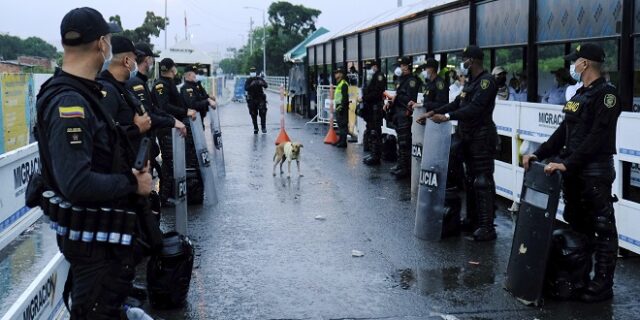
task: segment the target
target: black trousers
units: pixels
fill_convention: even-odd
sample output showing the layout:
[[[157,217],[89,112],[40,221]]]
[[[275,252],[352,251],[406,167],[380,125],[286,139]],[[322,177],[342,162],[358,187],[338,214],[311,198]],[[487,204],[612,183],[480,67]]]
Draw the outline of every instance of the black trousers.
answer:
[[[345,143],[347,143],[347,137],[349,128],[348,127],[349,115],[348,110],[349,110],[347,105],[346,107],[342,107],[339,111],[336,108],[336,119],[338,126],[338,135],[340,139],[339,142],[340,144]]]
[[[383,114],[382,107],[382,103],[377,104],[367,107],[368,113],[367,111],[365,134],[364,138],[370,149],[371,155],[376,159],[380,159],[381,155],[382,136]]]
[[[135,276],[134,245],[126,246],[97,243],[86,243],[78,241],[72,241],[67,239],[61,240],[62,251],[70,266],[68,284],[70,284],[71,310],[71,320],[98,320],[119,319],[123,310],[123,304],[132,287],[132,282]]]
[[[258,116],[260,116],[260,123],[263,129],[266,127],[266,119],[267,109],[266,100],[258,99],[250,99],[248,103],[249,112],[251,117],[254,130],[258,130]]]
[[[605,165],[598,169],[592,170],[588,169],[578,174],[570,175],[565,173],[563,183],[563,190],[565,205],[564,218],[569,223],[573,230],[586,235],[590,242],[590,254],[595,256],[594,265],[596,275],[602,275],[612,280],[617,258],[618,244],[618,236],[613,206],[612,189],[612,184],[615,178],[615,172],[612,164]]]
[[[395,107],[393,119],[397,136],[398,144],[398,168],[404,170],[411,170],[411,159],[412,137],[411,131],[412,121],[412,116],[407,114],[406,109]]]

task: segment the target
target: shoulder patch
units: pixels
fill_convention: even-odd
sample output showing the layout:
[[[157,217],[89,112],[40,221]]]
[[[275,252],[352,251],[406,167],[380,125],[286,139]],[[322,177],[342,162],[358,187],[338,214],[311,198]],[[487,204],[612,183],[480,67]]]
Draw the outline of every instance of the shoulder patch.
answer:
[[[82,129],[77,127],[73,127],[75,128],[67,128],[66,130],[67,142],[72,146],[77,146],[82,144],[83,143],[82,138]]]
[[[437,89],[439,90],[443,90],[444,88],[444,82],[440,81],[437,81],[436,84]]]
[[[84,120],[85,116],[84,107],[80,106],[60,106],[58,107],[59,111],[59,117],[62,118],[83,118]]]
[[[142,91],[144,90],[144,86],[139,84],[140,85],[137,85],[133,86],[133,90],[136,91]]]
[[[481,88],[482,89],[484,90],[488,88],[490,84],[490,81],[487,79],[483,79],[480,84]]]
[[[106,97],[107,97],[108,92],[104,90],[101,90],[101,91],[103,98]]]
[[[155,85],[155,88],[157,89],[161,89],[165,86],[161,83],[159,83]]]
[[[410,80],[409,85],[411,88],[415,88],[417,83],[416,82],[415,80]]]
[[[186,91],[189,92],[193,92],[193,89],[191,88],[187,88]]]
[[[617,101],[617,99],[615,95],[613,94],[606,94],[604,97],[604,105],[608,108],[612,108],[616,105]]]

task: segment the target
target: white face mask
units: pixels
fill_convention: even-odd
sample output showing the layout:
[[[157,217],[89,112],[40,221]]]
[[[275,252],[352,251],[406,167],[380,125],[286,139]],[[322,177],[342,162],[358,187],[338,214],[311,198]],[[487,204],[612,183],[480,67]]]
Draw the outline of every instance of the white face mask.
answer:
[[[402,69],[400,67],[396,67],[395,71],[394,69],[394,74],[398,77],[400,77],[402,74]]]
[[[256,72],[251,72],[250,75],[252,77],[256,77]]]
[[[570,72],[571,76],[575,81],[580,82],[581,80],[581,73],[578,73],[576,70],[576,65],[575,63],[570,66]]]
[[[467,76],[469,71],[469,70],[470,69],[465,67],[465,63],[463,62],[461,62],[460,65],[460,70],[462,75]]]
[[[108,55],[106,56],[102,53],[101,53],[103,57],[104,60],[102,68],[101,71],[107,70],[112,60],[113,56],[111,44],[107,42],[107,43],[109,46]]]
[[[426,71],[422,71],[421,74],[422,78],[426,80],[429,79],[429,73],[425,70]]]

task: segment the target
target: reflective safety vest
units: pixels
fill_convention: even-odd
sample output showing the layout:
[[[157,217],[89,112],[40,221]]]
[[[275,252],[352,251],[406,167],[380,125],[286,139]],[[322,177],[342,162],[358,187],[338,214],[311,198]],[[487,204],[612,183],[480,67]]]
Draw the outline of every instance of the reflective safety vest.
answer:
[[[340,81],[336,87],[334,93],[334,103],[336,107],[340,105],[341,105],[343,97],[342,96],[342,86],[347,86],[348,88],[348,84],[347,81],[343,79],[343,80]]]

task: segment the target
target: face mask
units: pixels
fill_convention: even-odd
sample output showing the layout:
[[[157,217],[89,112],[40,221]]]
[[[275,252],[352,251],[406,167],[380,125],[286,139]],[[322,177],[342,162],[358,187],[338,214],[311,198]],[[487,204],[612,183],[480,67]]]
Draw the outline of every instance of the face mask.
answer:
[[[575,63],[570,66],[570,73],[572,78],[576,81],[580,82],[581,80],[581,73],[579,73],[576,71],[576,67]]]
[[[400,77],[402,74],[402,69],[400,67],[396,67],[396,69],[394,71],[395,76]]]
[[[103,57],[104,60],[102,68],[101,71],[107,70],[111,62],[113,57],[111,44],[107,42],[109,46],[108,53],[108,55],[106,56],[102,53],[101,53]]]
[[[138,67],[137,62],[134,62],[134,70],[130,71],[130,74],[129,79],[133,79],[137,75],[138,71]]]
[[[463,62],[461,62],[460,65],[460,70],[462,75],[467,76],[469,71],[469,68],[467,67],[465,67],[465,63]]]
[[[366,73],[367,73],[368,76],[373,76],[374,72],[375,73],[373,69],[367,69]]]
[[[251,72],[250,75],[252,77],[256,77],[256,73],[255,72]]]

